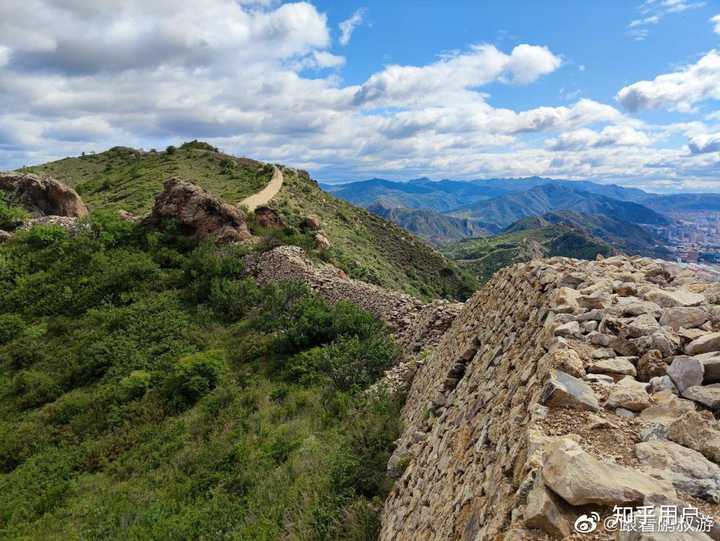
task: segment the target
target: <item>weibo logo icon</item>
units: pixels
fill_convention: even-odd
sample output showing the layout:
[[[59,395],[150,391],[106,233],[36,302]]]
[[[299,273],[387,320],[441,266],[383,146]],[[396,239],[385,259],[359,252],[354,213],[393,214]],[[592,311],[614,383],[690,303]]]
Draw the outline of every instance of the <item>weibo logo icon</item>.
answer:
[[[576,520],[574,524],[574,528],[576,532],[581,533],[590,533],[596,530],[597,527],[600,520],[600,515],[596,512],[591,512],[593,513],[580,515]]]

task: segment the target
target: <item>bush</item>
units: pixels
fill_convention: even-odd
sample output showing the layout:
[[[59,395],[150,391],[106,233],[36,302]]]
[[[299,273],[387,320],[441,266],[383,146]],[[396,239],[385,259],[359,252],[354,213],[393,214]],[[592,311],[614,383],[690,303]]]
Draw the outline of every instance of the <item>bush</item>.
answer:
[[[208,296],[208,303],[216,315],[227,321],[236,321],[247,315],[251,309],[259,303],[260,299],[260,291],[254,279],[250,278],[246,278],[241,280],[234,280],[226,278],[214,278],[210,284],[210,290]]]
[[[0,199],[0,229],[11,231],[22,225],[24,221],[30,218],[30,214],[28,212],[21,208],[8,205],[3,199]]]
[[[55,400],[62,392],[60,387],[54,379],[49,374],[35,370],[26,370],[21,372],[14,378],[12,388],[13,392],[19,399],[20,406],[25,409],[39,406]]]
[[[143,397],[150,388],[152,384],[152,376],[149,372],[142,370],[135,370],[130,373],[130,375],[122,379],[119,384],[121,399],[129,401],[139,399]]]
[[[187,356],[179,360],[172,368],[165,382],[164,393],[167,400],[174,409],[181,410],[191,406],[215,388],[219,383],[224,372],[224,359],[222,353],[217,351],[208,351]]]
[[[174,154],[177,150],[176,146],[170,145],[166,148],[166,153],[172,155],[170,154]]]
[[[0,345],[6,344],[22,334],[26,327],[25,323],[21,317],[15,314],[4,314],[0,316]]]
[[[323,348],[320,370],[327,375],[335,388],[344,392],[362,390],[367,388],[381,377],[392,364],[397,352],[396,348],[392,340],[384,336],[380,335],[361,341],[356,335],[350,338],[342,337]]]

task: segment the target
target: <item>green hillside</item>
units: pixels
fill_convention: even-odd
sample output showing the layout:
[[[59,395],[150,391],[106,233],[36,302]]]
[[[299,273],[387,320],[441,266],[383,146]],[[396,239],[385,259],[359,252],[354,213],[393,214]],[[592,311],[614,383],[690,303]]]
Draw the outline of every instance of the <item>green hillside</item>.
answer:
[[[477,237],[490,235],[498,229],[491,224],[485,224],[479,221],[452,217],[427,209],[388,208],[381,205],[373,205],[367,209],[373,213],[397,224],[405,229],[435,245],[439,245],[469,237]]]
[[[105,152],[64,159],[46,164],[24,168],[23,171],[49,175],[73,187],[91,210],[98,209],[126,210],[133,213],[144,214],[151,209],[155,194],[162,190],[163,183],[167,178],[175,176],[192,181],[228,202],[235,203],[261,189],[270,181],[273,167],[247,158],[238,158],[219,152],[207,143],[193,141],[176,148],[170,147],[162,152],[137,150],[125,147],[116,147]]]
[[[443,247],[443,253],[450,258],[455,260],[465,269],[471,272],[482,282],[487,281],[495,272],[507,266],[535,258],[561,256],[582,259],[593,259],[599,254],[605,256],[613,254],[615,250],[608,244],[577,228],[561,224],[551,224],[504,233],[490,237],[467,239]]]
[[[218,248],[147,230],[112,215],[95,214],[75,238],[56,226],[36,226],[0,246],[0,539],[47,541],[121,539],[142,541],[235,540],[273,541],[376,540],[381,507],[390,485],[384,470],[398,432],[399,405],[381,393],[364,392],[394,361],[397,349],[384,326],[368,314],[342,301],[332,308],[297,283],[261,287],[241,273],[240,256],[251,248]]]
[[[425,298],[440,297],[465,299],[473,292],[477,284],[474,279],[425,243],[401,228],[366,211],[329,195],[304,173],[286,168],[284,187],[270,205],[279,209],[288,225],[297,227],[308,214],[318,214],[333,245],[322,257],[348,271],[348,275]],[[227,202],[234,203],[264,187],[271,177],[272,169],[269,165],[244,158],[237,158],[220,152],[204,142],[190,142],[170,151],[146,152],[120,147],[98,154],[66,159],[24,169],[31,172],[47,174],[74,187],[92,211],[98,209],[125,210],[142,215],[148,212],[152,206],[155,194],[161,191],[164,180],[171,176],[177,176],[200,185]],[[292,242],[293,235],[286,235],[282,242]]]

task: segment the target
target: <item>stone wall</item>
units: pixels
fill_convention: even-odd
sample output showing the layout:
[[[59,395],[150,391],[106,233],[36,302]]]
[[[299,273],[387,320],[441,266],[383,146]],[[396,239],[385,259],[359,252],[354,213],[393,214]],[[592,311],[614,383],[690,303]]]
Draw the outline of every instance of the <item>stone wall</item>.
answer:
[[[258,256],[248,256],[245,261],[247,271],[255,276],[260,282],[285,281],[301,281],[307,284],[328,302],[334,303],[341,299],[354,303],[385,321],[393,332],[408,358],[424,349],[432,346],[438,342],[462,308],[462,304],[440,301],[426,304],[411,296],[362,281],[348,278],[344,272],[332,265],[315,263],[309,259],[303,249],[295,246],[281,246]]]
[[[638,258],[613,257],[596,263],[559,258],[522,264],[501,271],[469,301],[431,355],[419,363],[403,413],[405,428],[388,468],[398,478],[384,506],[381,541],[432,540],[538,539],[571,537],[575,518],[592,510],[606,518],[614,505],[694,505],[710,516],[720,517],[720,430],[712,412],[720,410],[720,332],[720,287],[697,282],[696,276],[676,266]],[[616,539],[601,524],[595,532],[576,539]],[[687,539],[709,539],[707,534],[697,533]],[[623,534],[618,539],[641,539]],[[720,538],[716,527],[709,535]]]

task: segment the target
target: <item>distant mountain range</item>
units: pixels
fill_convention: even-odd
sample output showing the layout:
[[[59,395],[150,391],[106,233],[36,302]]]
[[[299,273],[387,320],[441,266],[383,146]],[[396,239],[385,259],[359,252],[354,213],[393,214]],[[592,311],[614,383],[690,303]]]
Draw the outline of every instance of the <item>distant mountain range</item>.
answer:
[[[321,187],[338,197],[367,208],[373,213],[390,220],[441,248],[444,254],[456,260],[484,280],[499,268],[515,261],[523,261],[532,257],[559,255],[587,258],[619,252],[664,258],[671,258],[671,253],[661,240],[658,231],[671,224],[677,213],[701,211],[720,211],[720,194],[688,194],[658,195],[634,188],[583,181],[573,181],[536,177],[517,179],[497,179],[470,181],[416,179],[406,182],[376,179]]]

